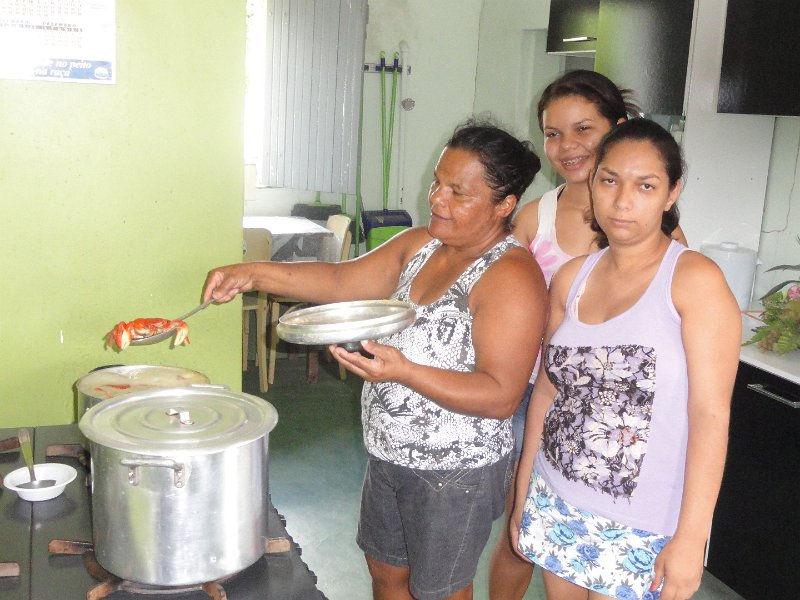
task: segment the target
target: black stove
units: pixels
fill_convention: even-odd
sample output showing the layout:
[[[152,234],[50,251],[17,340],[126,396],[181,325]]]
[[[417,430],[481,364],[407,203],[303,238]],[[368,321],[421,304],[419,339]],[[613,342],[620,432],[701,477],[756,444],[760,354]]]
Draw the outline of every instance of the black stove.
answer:
[[[90,499],[86,481],[88,461],[77,425],[36,427],[34,434],[35,462],[55,461],[71,465],[79,471],[79,477],[56,499],[33,503],[21,500],[12,492],[3,489],[0,493],[0,600],[216,600],[324,600],[325,596],[316,588],[316,577],[302,561],[300,548],[287,534],[284,520],[270,503],[268,525],[269,540],[263,557],[250,567],[224,580],[183,588],[158,588],[121,580],[105,571],[95,560],[92,545]],[[0,430],[0,476],[24,465],[16,441],[16,429]]]

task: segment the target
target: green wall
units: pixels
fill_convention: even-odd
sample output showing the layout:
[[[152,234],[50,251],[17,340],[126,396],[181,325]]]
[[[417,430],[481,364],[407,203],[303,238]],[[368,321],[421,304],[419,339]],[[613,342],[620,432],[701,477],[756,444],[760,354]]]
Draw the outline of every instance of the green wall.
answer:
[[[241,259],[241,223],[243,190],[242,123],[244,78],[245,0],[117,0],[117,84],[107,85],[0,80],[0,282],[0,427],[65,423],[73,420],[73,382],[93,367],[114,363],[179,365],[205,372],[216,382],[241,388],[241,306],[237,303],[211,307],[190,320],[191,346],[172,349],[166,344],[130,349],[120,354],[103,347],[103,336],[117,321],[138,316],[177,316],[197,304],[205,274],[212,267]]]

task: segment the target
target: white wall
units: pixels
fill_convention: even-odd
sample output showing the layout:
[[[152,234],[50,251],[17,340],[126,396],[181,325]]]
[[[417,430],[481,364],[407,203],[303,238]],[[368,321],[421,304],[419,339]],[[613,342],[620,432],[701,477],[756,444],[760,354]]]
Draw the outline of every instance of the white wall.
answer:
[[[409,210],[416,225],[427,223],[427,192],[436,158],[456,124],[472,114],[473,108],[481,0],[370,0],[365,56],[365,62],[377,62],[379,50],[387,51],[387,61],[403,40],[407,43],[408,53],[407,63],[413,68],[410,77],[402,76],[397,98],[411,97],[416,101],[413,110],[406,112],[398,107],[396,115],[392,183],[389,206]],[[365,74],[362,162],[362,192],[365,209],[381,208],[380,93],[378,74]],[[313,202],[315,193],[289,190],[255,189],[252,168],[246,169],[245,214],[288,214],[295,201]],[[340,203],[340,195],[322,195],[323,202]],[[354,198],[348,198],[348,209],[354,211]],[[399,188],[401,180],[404,184],[401,205]],[[405,135],[405,149],[400,136],[401,128]],[[390,79],[387,75],[387,96],[390,91]]]
[[[544,85],[563,69],[563,57],[542,55],[543,35],[548,25],[550,0],[371,0],[365,61],[374,63],[381,48],[390,55],[405,39],[409,50],[407,60],[413,75],[402,79],[398,99],[411,96],[417,104],[409,113],[398,108],[390,207],[401,206],[413,214],[416,223],[424,223],[427,217],[426,193],[436,155],[454,125],[472,113],[490,112],[519,136],[533,139],[541,155],[541,140],[535,120],[534,102]],[[794,239],[800,232],[797,204],[797,159],[800,119],[778,118],[773,142],[773,117],[716,114],[716,103],[727,1],[721,0],[696,0],[696,20],[687,88],[687,110],[683,145],[688,165],[687,185],[681,199],[682,225],[692,246],[731,239],[751,248],[759,248],[764,265],[800,262],[800,247]],[[362,161],[364,202],[367,209],[380,208],[380,159],[379,76],[372,74],[365,78],[365,117]],[[293,203],[314,201],[314,192],[254,189],[252,168],[246,168],[245,213],[250,214],[288,214]],[[523,200],[527,200],[552,186],[552,176],[542,171]],[[763,292],[783,275],[770,274],[758,280],[756,289]],[[323,202],[340,203],[340,196],[322,194]],[[405,128],[405,150],[401,153],[400,131]],[[348,206],[352,213],[354,202],[350,197]]]
[[[778,264],[790,264],[795,265],[800,263],[800,243],[796,240],[800,233],[800,191],[798,167],[798,154],[800,150],[800,117],[781,117],[776,119],[770,166],[767,185],[765,210],[761,228],[759,254],[762,264],[759,268],[754,297],[759,298],[774,285],[788,279],[800,279],[800,274],[796,271],[782,271],[770,273],[763,273],[767,269]]]
[[[531,139],[544,167],[522,199],[523,204],[553,187],[556,177],[546,161],[542,148],[543,139],[536,120],[535,104],[544,87],[564,69],[564,57],[546,54],[546,32],[549,19],[550,0],[485,0],[481,16],[474,109],[476,113],[491,113],[498,121],[521,139]]]
[[[685,131],[683,137],[683,148],[688,167],[685,189],[680,199],[681,225],[692,247],[697,248],[704,242],[733,241],[753,249],[758,248],[771,151],[774,118],[766,116],[717,114],[716,110],[727,4],[725,0],[695,0],[695,21],[689,68]]]

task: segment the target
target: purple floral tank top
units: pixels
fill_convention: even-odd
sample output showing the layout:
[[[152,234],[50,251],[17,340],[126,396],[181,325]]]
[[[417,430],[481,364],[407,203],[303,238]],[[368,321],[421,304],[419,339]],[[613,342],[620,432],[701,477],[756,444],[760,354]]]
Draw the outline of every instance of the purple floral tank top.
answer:
[[[680,318],[671,300],[671,283],[677,259],[686,248],[672,240],[653,279],[639,300],[628,310],[600,324],[587,324],[579,321],[578,305],[590,274],[606,249],[589,255],[570,288],[564,320],[543,352],[546,370],[557,391],[546,417],[541,448],[536,460],[536,469],[559,496],[577,507],[637,529],[668,535],[673,535],[681,506],[688,427],[688,385],[685,353],[682,342]]]

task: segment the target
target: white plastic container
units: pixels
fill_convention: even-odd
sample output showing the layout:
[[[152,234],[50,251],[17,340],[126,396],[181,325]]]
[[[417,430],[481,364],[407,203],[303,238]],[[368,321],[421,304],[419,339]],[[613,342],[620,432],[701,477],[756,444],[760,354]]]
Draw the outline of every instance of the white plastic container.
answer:
[[[719,244],[703,244],[700,249],[701,253],[713,260],[721,269],[736,299],[740,309],[745,310],[749,307],[752,294],[758,260],[756,251],[749,248],[743,247],[734,242],[723,242]]]

